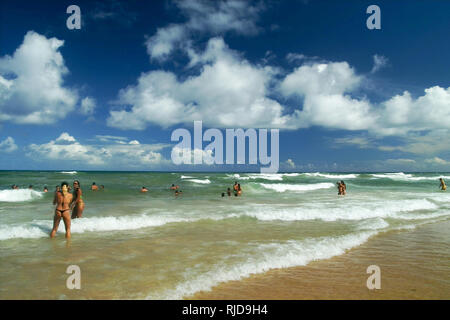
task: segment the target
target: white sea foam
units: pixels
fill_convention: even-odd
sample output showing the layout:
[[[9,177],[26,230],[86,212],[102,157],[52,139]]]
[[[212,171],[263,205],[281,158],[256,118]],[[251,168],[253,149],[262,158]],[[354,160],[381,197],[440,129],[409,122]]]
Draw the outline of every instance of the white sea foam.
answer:
[[[34,190],[28,189],[22,189],[16,190],[10,189],[12,190],[1,190],[0,193],[0,202],[21,202],[33,200],[41,198],[43,196],[43,192],[39,192]]]
[[[240,257],[242,262],[230,266],[226,261],[217,264],[207,272],[197,272],[192,275],[192,269],[190,274],[185,274],[185,280],[179,284],[173,289],[162,292],[158,292],[152,293],[147,296],[148,299],[181,299],[184,297],[189,296],[199,291],[207,291],[219,283],[228,281],[239,280],[252,274],[263,273],[271,269],[306,265],[312,261],[326,259],[345,253],[349,249],[356,247],[367,241],[369,238],[377,233],[376,231],[366,231],[355,234],[352,234],[336,237],[311,238],[300,241],[293,240],[282,243],[276,243],[264,244],[256,246],[253,254],[243,253],[246,255]]]
[[[240,217],[236,214],[212,216],[203,215],[192,217],[169,216],[140,214],[136,215],[114,217],[110,216],[102,217],[94,217],[72,220],[71,233],[98,232],[133,230],[144,228],[161,226],[169,223],[190,222],[195,222],[203,219],[218,220]],[[0,226],[0,240],[6,240],[16,238],[36,238],[47,237],[52,228],[53,220],[34,220],[36,221],[15,225],[6,225]],[[62,221],[57,233],[64,233],[65,229]]]
[[[303,192],[321,189],[326,189],[334,187],[334,183],[327,183],[305,184],[270,184],[260,183],[260,185],[267,189],[276,190],[274,191],[281,192],[289,191],[298,192]]]
[[[389,223],[384,220],[385,219],[380,218],[376,217],[378,218],[364,220],[360,223],[359,224],[357,228],[359,230],[377,230],[384,229],[388,227],[389,227]]]
[[[182,179],[191,179],[195,177],[190,176],[186,176],[182,175],[181,178]]]
[[[79,173],[76,171],[63,171],[59,173],[68,174],[69,174],[73,175]]]
[[[397,172],[399,173],[390,173],[372,174],[372,178],[370,179],[384,179],[382,178],[400,181],[414,181],[427,180],[439,182],[439,178],[448,179],[450,179],[450,176],[431,176],[433,177],[427,176],[414,176],[411,174],[406,174],[402,172]]]
[[[95,217],[72,220],[71,233],[82,233],[92,231],[109,231],[132,230],[148,227],[160,226],[168,223],[179,222],[194,221],[199,219],[192,219],[176,217],[148,216],[144,214],[140,215],[115,217]],[[40,220],[24,224],[13,226],[4,226],[0,227],[0,240],[5,240],[15,238],[34,238],[47,237],[49,232],[52,228],[52,220]],[[58,230],[58,234],[64,232],[64,226],[62,222],[61,223]]]
[[[260,179],[278,181],[282,181],[283,179],[283,174],[278,174],[275,173],[271,174],[250,174],[249,177],[251,179]]]
[[[382,203],[351,204],[347,203],[340,205],[320,204],[316,206],[313,204],[307,204],[297,207],[280,208],[274,207],[266,207],[262,209],[254,208],[243,213],[246,215],[264,221],[278,220],[283,221],[321,220],[325,221],[348,220],[361,220],[375,218],[384,218],[389,217],[408,220],[432,218],[437,216],[433,213],[411,214],[415,211],[422,210],[433,210],[438,208],[437,205],[425,199],[413,199],[411,200],[404,200],[386,201]],[[411,213],[410,214],[398,215],[402,213]]]
[[[186,181],[188,181],[195,182],[193,183],[205,184],[209,184],[212,182],[208,179],[201,180],[199,179],[190,179]]]
[[[314,177],[319,177],[333,179],[353,179],[358,177],[360,175],[358,174],[329,174],[316,172],[314,173],[304,173],[304,175]]]

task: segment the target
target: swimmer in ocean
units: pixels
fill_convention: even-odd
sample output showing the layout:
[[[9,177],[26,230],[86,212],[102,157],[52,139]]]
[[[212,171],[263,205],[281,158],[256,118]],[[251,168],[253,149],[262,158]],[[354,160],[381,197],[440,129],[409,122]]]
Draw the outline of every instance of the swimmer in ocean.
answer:
[[[338,189],[338,195],[344,195],[344,188],[341,182],[337,182],[336,184]]]
[[[227,190],[227,194],[230,198],[231,194],[231,190],[229,187]]]
[[[446,191],[446,187],[447,188],[445,183],[443,179],[443,178],[438,179],[440,180],[440,187],[442,191]]]
[[[92,192],[93,191],[97,191],[98,189],[98,187],[94,181],[91,187]]]
[[[74,192],[73,193],[73,200],[72,205],[73,207],[72,214],[71,218],[73,219],[77,218],[81,218],[84,210],[85,205],[82,196],[82,192],[80,182],[76,179],[73,183]]]
[[[148,192],[148,190],[144,185],[141,189],[141,191],[142,193],[147,192]]]
[[[69,205],[70,205],[73,199],[73,195],[67,191],[69,186],[67,182],[62,182],[60,190],[55,192],[55,195],[53,203],[57,205],[55,210],[53,228],[49,237],[53,238],[57,231],[61,218],[63,219],[65,227],[66,233],[65,237],[68,239],[71,237],[71,229],[70,231],[71,226],[70,209]]]
[[[346,195],[346,185],[342,179],[340,182],[342,186],[342,195]]]
[[[237,191],[237,195],[240,196],[242,195],[242,190],[240,184],[238,184]]]

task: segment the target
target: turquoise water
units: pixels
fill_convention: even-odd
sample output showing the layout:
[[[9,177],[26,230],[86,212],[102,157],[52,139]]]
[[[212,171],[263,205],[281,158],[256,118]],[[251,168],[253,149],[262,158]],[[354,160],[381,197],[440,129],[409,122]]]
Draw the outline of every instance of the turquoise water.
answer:
[[[202,290],[206,290],[223,281],[236,280],[271,269],[304,265],[314,260],[325,259],[341,254],[386,231],[412,229],[419,225],[450,220],[450,193],[439,191],[439,176],[450,181],[450,173],[290,173],[286,174],[226,173],[66,172],[21,172],[0,171],[0,298],[51,299],[146,299],[178,299]],[[72,220],[72,241],[65,242],[63,222],[55,239],[49,239],[54,209],[52,203],[54,187],[64,181],[72,183],[74,179],[80,180],[86,205],[82,219]],[[70,290],[66,288],[66,267],[73,264],[80,266],[82,277],[82,290]],[[244,190],[241,197],[220,197],[237,180]],[[346,182],[348,195],[338,196],[335,184],[339,179]],[[184,194],[177,198],[169,188],[172,183],[179,185]],[[92,182],[105,186],[105,190],[94,192],[89,190]],[[143,194],[138,191],[145,185],[150,192]],[[17,184],[21,190],[10,190],[12,184]],[[48,185],[49,193],[40,192]],[[26,189],[31,183],[33,190]]]

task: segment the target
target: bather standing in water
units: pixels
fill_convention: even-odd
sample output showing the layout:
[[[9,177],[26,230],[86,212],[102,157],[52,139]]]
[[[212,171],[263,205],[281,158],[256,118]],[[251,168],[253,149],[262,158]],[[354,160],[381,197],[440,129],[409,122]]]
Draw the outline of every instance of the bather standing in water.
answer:
[[[445,191],[447,187],[446,186],[445,182],[444,182],[443,178],[440,178],[440,187],[442,191]]]
[[[82,196],[82,192],[80,182],[76,179],[73,183],[73,188],[74,188],[72,205],[73,205],[72,215],[71,217],[72,219],[81,218],[84,210],[85,206]]]
[[[53,203],[57,205],[55,211],[53,227],[50,236],[52,238],[54,237],[58,229],[61,218],[63,219],[65,226],[66,234],[65,236],[68,240],[71,236],[71,229],[70,231],[71,226],[70,209],[69,205],[70,205],[73,199],[73,195],[68,192],[68,183],[64,181],[61,185],[61,191],[56,191],[55,196]]]

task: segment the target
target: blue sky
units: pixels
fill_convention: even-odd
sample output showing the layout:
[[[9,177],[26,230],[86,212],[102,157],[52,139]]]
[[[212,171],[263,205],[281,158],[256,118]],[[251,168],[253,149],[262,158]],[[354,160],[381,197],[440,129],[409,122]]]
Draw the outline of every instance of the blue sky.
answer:
[[[280,128],[280,171],[450,171],[450,60],[449,22],[450,2],[442,1],[250,1],[35,1],[4,1],[0,3],[0,169],[89,170],[255,170],[250,166],[174,166],[169,155],[175,143],[170,140],[172,131],[178,128],[192,129],[194,120],[202,120],[204,128]],[[68,30],[66,9],[71,3],[80,6],[82,22],[80,30]],[[381,8],[381,30],[368,30],[366,7],[375,3]]]

